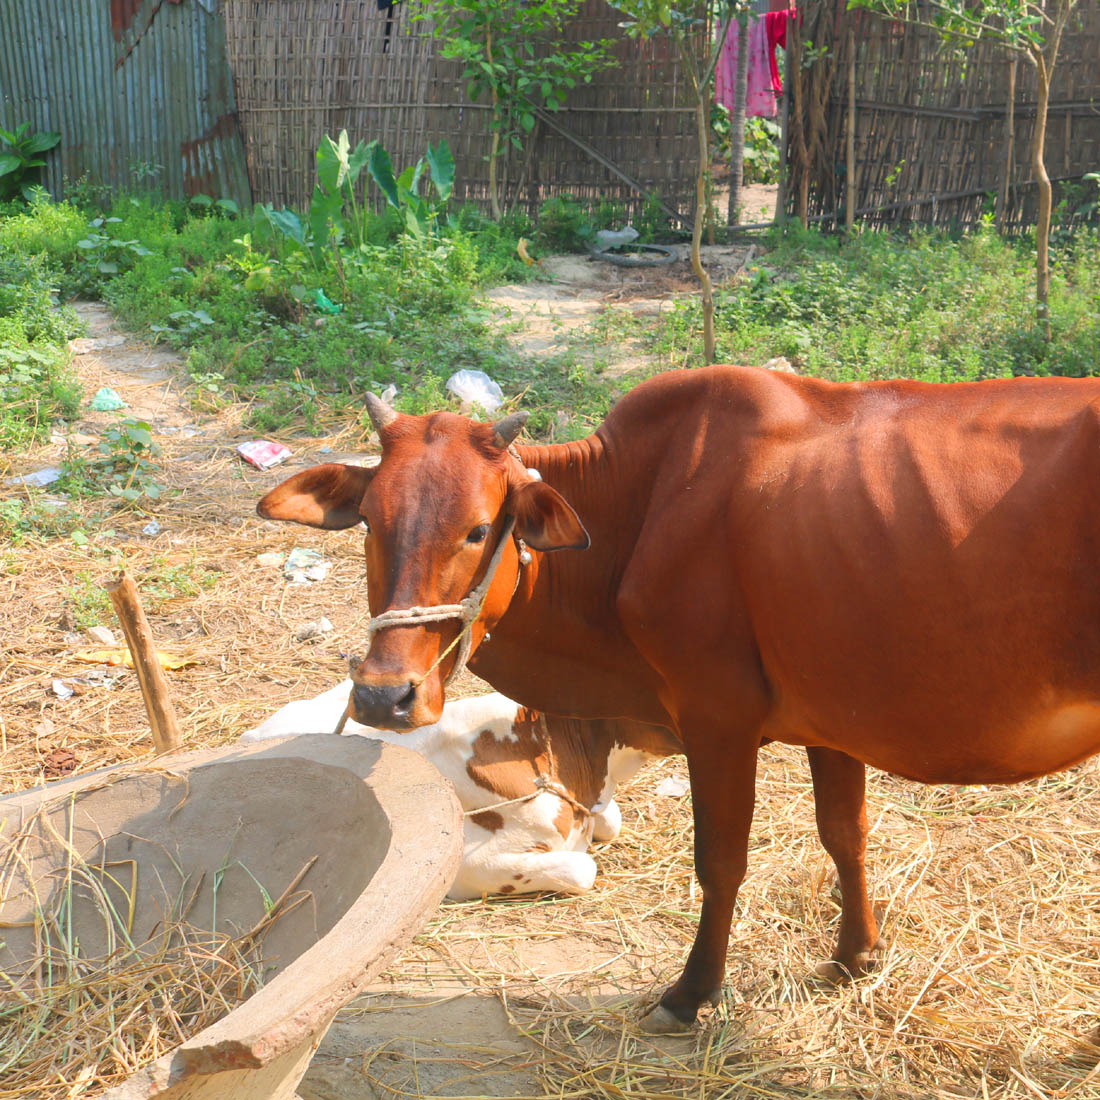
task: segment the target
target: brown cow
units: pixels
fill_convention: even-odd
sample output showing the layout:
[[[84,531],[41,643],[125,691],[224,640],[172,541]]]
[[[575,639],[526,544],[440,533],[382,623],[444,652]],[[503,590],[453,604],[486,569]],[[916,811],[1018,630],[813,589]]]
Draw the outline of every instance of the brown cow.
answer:
[[[839,972],[862,973],[880,942],[865,882],[864,764],[929,783],[1013,782],[1068,767],[1100,749],[1100,380],[1026,379],[947,385],[900,382],[837,384],[749,368],[719,367],[662,374],[626,395],[595,434],[578,443],[514,448],[517,417],[487,426],[449,414],[409,418],[369,401],[384,451],[377,470],[329,465],[301,473],[263,498],[260,515],[334,528],[365,521],[369,603],[379,613],[373,647],[355,674],[351,707],[358,721],[405,729],[438,719],[447,674],[472,649],[472,667],[501,691],[535,708],[584,717],[624,717],[674,728],[687,755],[694,799],[697,874],[704,893],[698,932],[684,970],[644,1023],[651,1030],[683,1029],[720,990],[733,903],[745,871],[758,747],[768,739],[808,747],[821,839],[836,863],[844,907],[833,962]]]

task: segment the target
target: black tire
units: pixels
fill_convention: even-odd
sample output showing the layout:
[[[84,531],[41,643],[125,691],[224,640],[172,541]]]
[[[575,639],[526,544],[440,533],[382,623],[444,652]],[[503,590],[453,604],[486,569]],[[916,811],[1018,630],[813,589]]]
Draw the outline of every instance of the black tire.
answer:
[[[589,251],[592,258],[610,263],[617,266],[630,268],[653,267],[660,266],[676,261],[676,253],[671,249],[664,246],[644,244],[631,244],[630,248],[635,251],[645,251],[657,254],[646,258],[633,257],[591,249]]]

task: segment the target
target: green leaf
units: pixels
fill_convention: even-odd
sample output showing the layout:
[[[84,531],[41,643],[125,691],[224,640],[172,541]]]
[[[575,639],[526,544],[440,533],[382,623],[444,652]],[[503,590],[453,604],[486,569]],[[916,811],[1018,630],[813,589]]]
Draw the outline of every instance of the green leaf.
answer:
[[[40,132],[31,136],[24,145],[24,153],[37,153],[46,151],[56,146],[62,140],[59,132]]]
[[[21,158],[11,154],[2,154],[0,157],[0,177],[11,173],[19,169],[22,164]]]
[[[395,208],[400,208],[400,203],[391,158],[384,148],[379,143],[371,150],[368,162],[368,170],[372,178],[382,191],[388,202]]]
[[[456,167],[453,155],[447,142],[443,138],[435,148],[428,144],[426,156],[430,169],[432,181],[438,195],[440,202],[445,202],[451,197],[456,171]]]
[[[267,219],[274,229],[284,236],[304,247],[305,241],[303,225],[298,215],[290,209],[275,210],[268,206],[262,206],[261,208]]]
[[[101,260],[97,264],[97,270],[103,274],[117,274],[119,270],[118,264],[112,261]]]

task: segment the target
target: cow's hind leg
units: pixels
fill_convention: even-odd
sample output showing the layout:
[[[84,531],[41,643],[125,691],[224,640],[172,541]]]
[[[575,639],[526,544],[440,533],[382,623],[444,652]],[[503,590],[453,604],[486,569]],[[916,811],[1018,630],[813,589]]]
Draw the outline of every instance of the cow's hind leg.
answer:
[[[866,974],[876,963],[875,952],[883,947],[868,895],[865,868],[866,841],[868,830],[865,800],[865,770],[862,763],[847,755],[832,749],[817,747],[807,749],[813,780],[817,826],[822,843],[836,865],[842,900],[841,920],[837,944],[831,961],[818,965],[818,976],[834,981],[841,981]]]
[[[693,802],[695,866],[703,897],[696,936],[681,977],[666,991],[658,1005],[641,1021],[641,1028],[650,1033],[683,1032],[694,1022],[699,1007],[705,1002],[716,1003],[720,997],[732,915],[738,889],[746,871],[748,840],[754,805],[757,741],[739,740],[720,734],[686,743]]]

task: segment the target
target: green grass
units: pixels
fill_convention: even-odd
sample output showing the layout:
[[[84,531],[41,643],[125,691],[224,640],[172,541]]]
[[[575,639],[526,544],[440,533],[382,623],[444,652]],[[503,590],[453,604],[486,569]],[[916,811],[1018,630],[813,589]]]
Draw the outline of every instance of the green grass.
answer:
[[[64,235],[55,236],[45,225],[54,221],[51,208],[39,205],[28,212],[0,218],[0,448],[17,448],[48,436],[52,420],[75,414],[81,393],[68,367],[67,341],[81,330],[76,314],[69,308],[55,308],[53,297],[60,269],[30,230],[42,219],[41,235],[59,247]]]
[[[53,306],[50,294],[102,296],[127,324],[187,352],[197,406],[215,408],[238,397],[249,401],[252,428],[272,434],[292,424],[311,432],[336,415],[363,419],[363,393],[394,383],[402,411],[421,412],[448,405],[444,380],[463,367],[485,370],[502,385],[511,404],[531,410],[530,430],[537,439],[576,438],[598,423],[628,381],[610,381],[598,368],[623,338],[646,345],[663,367],[702,362],[699,300],[690,294],[654,323],[607,312],[569,352],[537,359],[519,354],[490,320],[479,294],[486,285],[531,277],[516,255],[517,238],[536,229],[522,216],[496,226],[468,208],[454,214],[441,236],[421,241],[403,235],[393,212],[370,218],[362,248],[346,243],[320,260],[277,235],[267,218],[123,196],[106,214],[49,203],[0,217],[0,384],[4,389],[0,443],[17,446],[42,436],[51,419],[75,412],[76,391],[67,373],[63,342],[75,329],[75,316]],[[1034,322],[1034,243],[1004,240],[988,229],[960,239],[940,233],[862,233],[849,240],[796,229],[774,234],[747,280],[716,294],[719,360],[752,364],[787,355],[801,372],[841,381],[898,377],[951,381],[1026,374],[1084,375],[1100,372],[1100,249],[1095,228],[1060,238],[1053,260],[1051,299],[1053,341],[1044,343]],[[565,199],[545,210],[540,240],[576,236],[581,211]]]
[[[1009,242],[988,229],[957,240],[948,235],[922,232],[903,238],[884,233],[864,233],[849,241],[797,229],[771,238],[770,250],[750,272],[747,282],[716,294],[716,335],[719,361],[759,364],[775,356],[788,356],[800,372],[839,381],[903,377],[941,382],[1021,375],[1086,375],[1100,373],[1100,248],[1095,230],[1082,232],[1054,257],[1050,299],[1053,339],[1044,343],[1035,323],[1033,242]],[[701,317],[697,300],[685,299],[651,337],[652,347],[672,360],[700,361]]]

